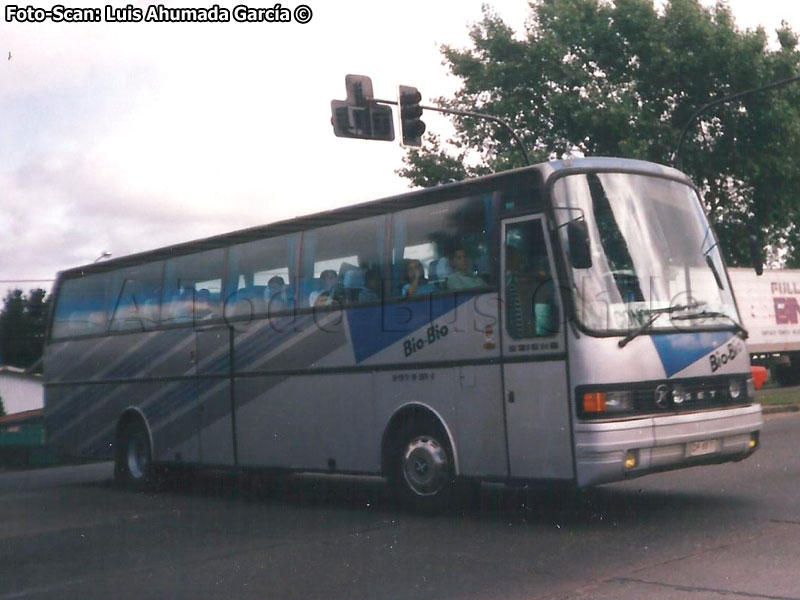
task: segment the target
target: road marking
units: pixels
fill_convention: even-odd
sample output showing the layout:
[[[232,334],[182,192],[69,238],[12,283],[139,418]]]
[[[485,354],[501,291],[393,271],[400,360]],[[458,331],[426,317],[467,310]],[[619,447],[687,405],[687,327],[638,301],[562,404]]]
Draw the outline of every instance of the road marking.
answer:
[[[723,595],[734,595],[749,598],[753,598],[769,600],[800,600],[799,596],[778,596],[717,588],[711,588],[699,586],[690,586],[671,584],[625,577],[616,577],[607,580],[607,582],[626,583],[634,583],[651,585],[670,588],[680,591],[693,592],[712,592]]]
[[[89,581],[88,577],[87,578],[79,579],[65,581],[45,586],[24,589],[18,591],[0,595],[0,600],[14,600],[31,596],[60,590],[64,588],[80,584]]]

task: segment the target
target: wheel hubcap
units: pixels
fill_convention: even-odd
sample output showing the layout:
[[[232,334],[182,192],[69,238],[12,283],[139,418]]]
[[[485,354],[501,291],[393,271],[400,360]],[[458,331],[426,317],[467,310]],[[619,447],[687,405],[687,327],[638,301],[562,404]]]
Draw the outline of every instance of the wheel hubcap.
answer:
[[[129,437],[127,448],[127,465],[130,476],[134,479],[142,479],[146,474],[149,463],[149,456],[147,440],[140,434]]]
[[[449,461],[446,451],[437,440],[429,436],[420,436],[410,441],[405,448],[403,455],[403,472],[405,480],[411,490],[418,495],[427,496],[436,494],[444,487],[447,481],[449,470]]]

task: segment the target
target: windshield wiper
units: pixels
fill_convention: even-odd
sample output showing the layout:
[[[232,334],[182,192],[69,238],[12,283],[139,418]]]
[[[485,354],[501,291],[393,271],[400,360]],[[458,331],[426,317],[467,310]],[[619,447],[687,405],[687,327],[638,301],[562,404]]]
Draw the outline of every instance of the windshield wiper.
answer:
[[[675,312],[697,308],[701,304],[697,302],[692,303],[683,305],[677,305],[659,308],[649,309],[638,311],[641,314],[645,314],[650,315],[650,319],[644,324],[637,329],[630,333],[624,338],[617,343],[620,348],[625,347],[628,343],[646,331],[662,314]],[[679,317],[673,317],[674,320]]]
[[[693,300],[692,302],[682,305],[671,305],[666,307],[662,307],[649,309],[642,309],[635,312],[641,315],[652,315],[677,312],[684,310],[699,308],[704,302]]]
[[[749,333],[741,324],[728,314],[717,311],[711,311],[703,310],[701,312],[673,317],[673,320],[692,320],[706,318],[724,318],[728,320],[732,323],[737,334],[739,334],[742,339],[746,339],[749,337]]]
[[[707,250],[703,251],[702,254],[708,267],[712,272],[716,283],[719,289],[724,290],[724,285],[721,276],[717,268],[709,254],[718,244],[718,241],[714,241]],[[703,240],[701,243],[701,250],[708,236],[711,231],[711,225],[708,223]]]

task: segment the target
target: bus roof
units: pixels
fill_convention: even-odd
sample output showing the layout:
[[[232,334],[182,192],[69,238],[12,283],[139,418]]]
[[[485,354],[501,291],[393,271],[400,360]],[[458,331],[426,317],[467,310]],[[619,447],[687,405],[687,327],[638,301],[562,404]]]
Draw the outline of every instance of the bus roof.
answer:
[[[649,174],[683,180],[688,184],[692,184],[685,175],[673,168],[641,160],[603,157],[560,159],[471,179],[418,189],[402,194],[243,229],[144,251],[96,263],[92,263],[67,269],[58,273],[58,280],[87,274],[105,272],[145,262],[155,261],[274,236],[283,235],[414,207],[441,202],[471,194],[478,194],[496,186],[497,182],[507,178],[530,177],[534,185],[543,185],[552,174],[577,170],[616,170]]]

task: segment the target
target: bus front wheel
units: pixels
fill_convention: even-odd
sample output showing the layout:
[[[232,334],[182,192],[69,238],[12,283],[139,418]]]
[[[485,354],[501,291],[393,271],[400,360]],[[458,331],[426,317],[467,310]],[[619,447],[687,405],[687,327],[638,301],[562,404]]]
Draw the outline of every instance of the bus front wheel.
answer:
[[[115,476],[118,482],[130,489],[141,491],[152,485],[153,477],[152,452],[149,435],[143,423],[138,419],[131,419],[121,424],[118,435],[115,462]]]
[[[389,481],[393,494],[407,507],[420,512],[436,512],[446,507],[452,499],[455,482],[452,454],[446,438],[440,427],[430,423],[411,422],[404,426],[399,433],[393,454],[393,462],[389,475]]]

